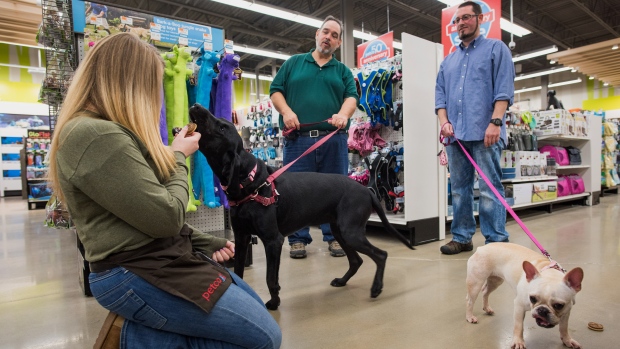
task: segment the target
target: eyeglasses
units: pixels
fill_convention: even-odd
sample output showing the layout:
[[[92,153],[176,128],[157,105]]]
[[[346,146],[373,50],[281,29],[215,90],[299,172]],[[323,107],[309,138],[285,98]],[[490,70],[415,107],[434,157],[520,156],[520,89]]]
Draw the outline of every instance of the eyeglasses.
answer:
[[[466,22],[470,20],[472,18],[478,16],[475,14],[466,14],[461,17],[456,17],[453,21],[452,23],[454,24],[458,24],[461,20],[464,22]]]

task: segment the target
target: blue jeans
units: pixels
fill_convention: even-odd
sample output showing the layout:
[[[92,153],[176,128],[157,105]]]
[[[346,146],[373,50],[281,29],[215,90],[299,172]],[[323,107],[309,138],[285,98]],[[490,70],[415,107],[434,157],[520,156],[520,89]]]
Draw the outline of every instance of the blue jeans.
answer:
[[[215,348],[219,349],[238,348],[279,348],[282,340],[281,330],[272,316],[266,309],[261,299],[245,282],[232,272],[230,274],[234,281],[218,301],[209,314],[193,303],[168,293],[152,285],[123,267],[119,267],[100,273],[90,273],[89,280],[91,290],[97,301],[105,308],[126,318],[121,337],[121,348]]]
[[[454,213],[451,225],[451,231],[454,241],[461,243],[469,243],[476,229],[473,205],[474,200],[473,195],[474,178],[475,169],[458,144],[453,142],[450,146],[446,147],[449,164],[453,209]],[[509,235],[505,229],[506,219],[506,209],[485,182],[480,178],[479,183],[480,193],[479,214],[480,228],[486,243],[495,242],[508,242]],[[501,141],[489,147],[485,147],[484,141],[460,141],[501,195],[504,196],[504,190],[501,181],[501,174],[500,157],[503,146]]]
[[[349,166],[347,141],[348,137],[348,133],[337,133],[322,145],[314,151],[301,158],[292,166],[287,170],[293,172],[308,172],[331,173],[347,175]],[[317,142],[324,137],[315,137],[301,136],[294,140],[284,140],[283,164],[286,165],[296,159],[305,151]],[[300,242],[307,245],[311,243],[312,239],[309,233],[309,226],[296,232],[288,237],[289,245]],[[335,240],[331,232],[330,224],[326,223],[320,225],[323,235],[323,241],[330,242]]]

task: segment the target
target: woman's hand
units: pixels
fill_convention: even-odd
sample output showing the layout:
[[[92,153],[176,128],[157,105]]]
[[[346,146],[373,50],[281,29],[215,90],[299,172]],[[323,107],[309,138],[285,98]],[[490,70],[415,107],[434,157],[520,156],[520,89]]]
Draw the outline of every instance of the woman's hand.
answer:
[[[200,148],[198,142],[201,136],[199,132],[194,132],[187,136],[188,129],[187,125],[181,129],[172,142],[171,147],[172,151],[179,151],[183,153],[187,157],[195,152]]]
[[[233,242],[227,241],[226,246],[219,250],[213,253],[212,259],[218,262],[218,263],[222,263],[229,260],[234,257],[235,251],[235,246]]]

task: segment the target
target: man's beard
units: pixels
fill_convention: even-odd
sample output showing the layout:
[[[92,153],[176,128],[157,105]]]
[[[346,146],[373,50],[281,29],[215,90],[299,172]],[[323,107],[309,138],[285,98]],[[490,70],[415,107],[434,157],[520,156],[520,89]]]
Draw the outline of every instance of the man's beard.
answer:
[[[323,48],[322,43],[317,43],[316,48],[317,51],[324,55],[329,55],[334,53],[335,51],[335,49],[331,46],[328,48],[327,49]]]
[[[461,34],[459,31],[459,38],[461,41],[465,40],[474,36],[478,29],[479,23],[478,24],[478,19],[476,19],[476,26],[474,30],[471,33],[467,34]]]

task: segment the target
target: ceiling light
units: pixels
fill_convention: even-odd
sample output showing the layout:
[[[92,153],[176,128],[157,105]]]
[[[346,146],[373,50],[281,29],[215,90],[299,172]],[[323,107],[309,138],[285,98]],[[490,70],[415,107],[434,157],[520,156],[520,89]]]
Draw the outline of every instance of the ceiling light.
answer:
[[[549,84],[548,87],[555,87],[567,85],[574,84],[582,82],[582,80],[583,79],[579,78],[578,79],[561,82],[557,83]]]
[[[311,26],[315,28],[320,28],[323,22],[323,20],[318,19],[302,15],[295,12],[286,11],[279,8],[259,3],[255,1],[233,0],[211,0],[213,1],[240,8],[284,19]],[[373,40],[379,36],[362,32],[354,29],[353,34],[354,37],[368,41]],[[393,48],[396,49],[402,50],[402,43],[395,41],[393,43]],[[242,52],[251,53],[246,51],[240,51]]]
[[[591,76],[590,75],[589,80],[594,80],[594,78],[595,77]]]
[[[557,46],[554,45],[554,46],[547,48],[527,53],[517,55],[517,56],[513,57],[513,62],[516,62],[524,60],[535,57],[541,56],[552,53],[557,52],[558,50]],[[553,60],[551,64],[552,64],[556,63]]]
[[[576,71],[577,73],[577,69],[575,68],[571,68],[571,72],[575,73]]]
[[[550,63],[550,64],[554,64],[557,62],[555,60],[551,60]]]
[[[605,87],[610,85],[608,83],[604,83],[603,86],[605,86]]]
[[[548,87],[555,87],[573,84],[582,82],[582,81],[579,77],[578,79],[561,82],[558,83],[548,84]],[[515,94],[540,90],[542,89],[541,85],[536,87],[526,88],[519,89],[514,91]]]
[[[613,50],[617,50],[618,49],[618,45],[613,45],[611,49]]]
[[[286,60],[291,57],[291,55],[283,54],[278,52],[261,49],[257,48],[253,48],[242,45],[233,45],[233,50],[236,51],[241,52],[268,57],[277,59]]]
[[[559,68],[548,70],[538,72],[525,75],[522,75],[515,78],[515,81],[517,81],[531,78],[546,75],[552,74],[564,71],[570,70],[573,68],[569,67],[561,67],[563,68]]]
[[[515,24],[504,18],[500,18],[500,28],[503,30],[513,34],[520,37],[530,34],[532,32],[524,28]],[[462,0],[438,0],[438,1],[450,6],[459,4],[463,2]]]
[[[539,90],[543,89],[542,88],[541,86],[537,86],[539,87],[524,88],[517,90],[514,91],[514,94],[518,94],[521,93],[534,91]]]
[[[318,28],[322,25],[323,21],[321,20],[302,15],[296,12],[292,12],[276,7],[252,1],[236,0],[211,0],[213,1],[236,7],[252,11],[295,22],[312,26]]]
[[[245,70],[242,74],[242,78],[251,79],[256,79],[256,75],[252,73],[246,73]],[[272,81],[273,81],[273,77],[265,75],[259,75],[258,78],[259,80]]]

